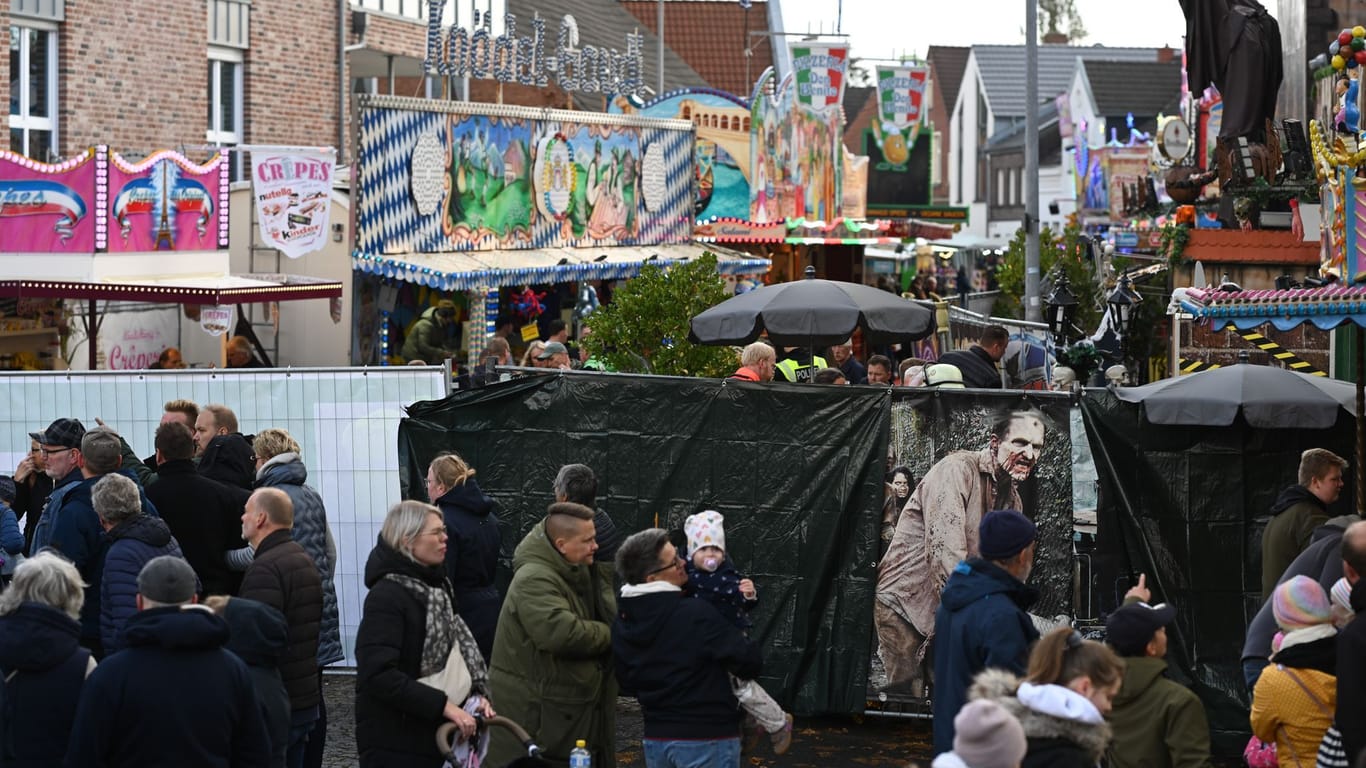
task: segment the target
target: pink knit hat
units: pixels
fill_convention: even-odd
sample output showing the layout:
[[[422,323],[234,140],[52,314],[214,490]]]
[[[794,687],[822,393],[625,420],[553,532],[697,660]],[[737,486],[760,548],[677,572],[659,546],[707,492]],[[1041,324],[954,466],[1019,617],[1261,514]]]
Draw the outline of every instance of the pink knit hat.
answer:
[[[1278,626],[1287,632],[1327,623],[1331,621],[1331,611],[1328,596],[1315,580],[1306,576],[1300,575],[1292,578],[1277,586],[1273,595],[1273,613]]]
[[[1331,602],[1348,611],[1352,611],[1350,600],[1351,591],[1352,587],[1344,576],[1334,583],[1331,590]]]

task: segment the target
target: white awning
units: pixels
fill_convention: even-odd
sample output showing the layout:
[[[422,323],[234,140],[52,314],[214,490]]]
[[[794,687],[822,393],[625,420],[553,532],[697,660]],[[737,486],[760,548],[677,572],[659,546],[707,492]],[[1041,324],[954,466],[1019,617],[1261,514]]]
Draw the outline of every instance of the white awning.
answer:
[[[353,257],[353,268],[357,271],[449,291],[495,288],[509,285],[540,284],[634,277],[646,264],[662,265],[690,260],[710,251],[718,257],[718,272],[725,274],[749,274],[767,272],[770,260],[715,245],[691,242],[645,246],[618,246],[591,248],[514,249],[444,253],[413,253],[393,255],[370,255],[357,252]]]

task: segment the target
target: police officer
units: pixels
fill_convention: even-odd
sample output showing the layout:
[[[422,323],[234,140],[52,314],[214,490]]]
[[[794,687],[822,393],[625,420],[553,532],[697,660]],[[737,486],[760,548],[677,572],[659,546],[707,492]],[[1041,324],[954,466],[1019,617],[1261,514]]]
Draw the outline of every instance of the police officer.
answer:
[[[827,367],[826,360],[820,356],[813,356],[808,348],[784,347],[784,358],[777,363],[776,370],[788,382],[810,382],[816,371]]]

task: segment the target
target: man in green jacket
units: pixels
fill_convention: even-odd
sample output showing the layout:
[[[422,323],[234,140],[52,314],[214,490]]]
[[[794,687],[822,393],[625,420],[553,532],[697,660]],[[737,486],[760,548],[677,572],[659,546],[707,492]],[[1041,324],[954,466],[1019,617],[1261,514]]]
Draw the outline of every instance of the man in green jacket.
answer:
[[[547,517],[535,526],[514,551],[512,579],[499,618],[490,667],[491,697],[500,713],[524,726],[544,751],[542,757],[554,765],[565,766],[577,739],[586,741],[594,768],[615,766],[615,712],[617,693],[610,651],[610,628],[615,616],[615,601],[609,581],[598,578],[593,565],[598,546],[595,539],[594,510],[579,504],[562,502],[549,505]],[[494,729],[486,762],[490,765],[504,765],[525,754],[519,743],[503,729]]]
[[[1175,616],[1175,608],[1166,604],[1149,605],[1150,594],[1141,575],[1139,585],[1128,592],[1124,605],[1110,614],[1106,623],[1107,642],[1125,659],[1125,675],[1108,717],[1113,733],[1108,755],[1111,768],[1205,768],[1210,765],[1209,729],[1203,705],[1192,691],[1166,677],[1167,626]]]
[[[1343,487],[1343,473],[1349,462],[1326,449],[1313,448],[1303,452],[1298,470],[1298,484],[1284,489],[1270,510],[1273,517],[1264,529],[1262,539],[1262,597],[1264,601],[1270,597],[1285,570],[1310,543],[1313,531],[1329,519],[1328,506],[1337,501]]]
[[[426,310],[410,328],[403,344],[402,355],[407,361],[420,360],[430,365],[440,365],[444,359],[459,355],[458,340],[448,340],[448,327],[454,324],[457,311],[453,302],[449,300],[440,300],[437,305]]]

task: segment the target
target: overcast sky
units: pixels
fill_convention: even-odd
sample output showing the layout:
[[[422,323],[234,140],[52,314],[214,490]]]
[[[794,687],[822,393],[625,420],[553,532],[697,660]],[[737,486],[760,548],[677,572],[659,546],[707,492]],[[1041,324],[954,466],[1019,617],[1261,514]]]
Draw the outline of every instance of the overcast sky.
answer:
[[[1025,0],[843,0],[842,33],[848,34],[853,56],[867,59],[892,58],[912,53],[923,58],[929,45],[1024,44]],[[1178,48],[1182,46],[1185,23],[1178,0],[1076,0],[1088,36],[1083,43],[1116,46],[1160,47],[1164,44]],[[840,0],[780,0],[787,32],[835,32]],[[1263,2],[1274,15],[1276,2]]]

